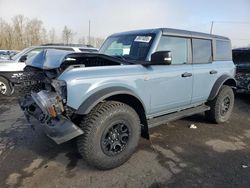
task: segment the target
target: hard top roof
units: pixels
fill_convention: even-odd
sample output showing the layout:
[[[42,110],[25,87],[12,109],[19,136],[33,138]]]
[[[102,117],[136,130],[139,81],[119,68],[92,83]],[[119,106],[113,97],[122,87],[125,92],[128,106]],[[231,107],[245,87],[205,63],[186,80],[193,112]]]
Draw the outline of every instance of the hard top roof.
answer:
[[[138,30],[130,31],[126,32],[116,33],[110,36],[126,35],[129,34],[156,34],[160,32],[164,35],[185,36],[184,37],[204,38],[210,38],[208,39],[214,38],[226,40],[230,40],[229,38],[222,36],[210,34],[199,32],[185,30],[169,28],[156,28],[154,29],[148,29]]]

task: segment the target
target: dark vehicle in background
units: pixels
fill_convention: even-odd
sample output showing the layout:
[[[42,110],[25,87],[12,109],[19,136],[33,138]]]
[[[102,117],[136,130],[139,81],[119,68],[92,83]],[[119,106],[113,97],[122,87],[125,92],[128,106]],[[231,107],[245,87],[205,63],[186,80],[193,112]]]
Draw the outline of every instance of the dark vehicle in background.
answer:
[[[241,48],[233,49],[233,60],[236,65],[236,72],[237,88],[237,92],[242,93],[246,93],[250,94],[250,47],[248,48]]]

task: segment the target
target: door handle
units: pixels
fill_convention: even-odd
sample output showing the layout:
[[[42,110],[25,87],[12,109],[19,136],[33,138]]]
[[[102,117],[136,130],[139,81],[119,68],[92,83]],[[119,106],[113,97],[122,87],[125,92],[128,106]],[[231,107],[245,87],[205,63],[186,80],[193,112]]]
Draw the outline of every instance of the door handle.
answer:
[[[216,70],[212,70],[208,73],[211,74],[217,74],[217,71]]]
[[[180,76],[185,77],[191,77],[192,75],[192,73],[184,72],[186,73],[184,73]]]

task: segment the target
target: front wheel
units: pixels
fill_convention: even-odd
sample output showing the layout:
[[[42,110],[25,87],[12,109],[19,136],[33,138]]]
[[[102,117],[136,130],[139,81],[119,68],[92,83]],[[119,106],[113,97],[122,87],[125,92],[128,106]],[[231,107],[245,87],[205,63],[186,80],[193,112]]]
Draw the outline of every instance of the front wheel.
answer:
[[[0,94],[6,96],[10,96],[12,93],[12,89],[8,80],[2,77],[0,77]]]
[[[140,123],[139,118],[135,110],[126,104],[114,101],[107,101],[97,105],[86,117],[84,117],[79,126],[84,130],[84,134],[77,138],[77,142],[78,148],[80,153],[87,162],[88,164],[104,170],[114,168],[119,166],[128,160],[135,150],[139,140],[140,136]]]
[[[216,123],[223,123],[229,120],[230,117],[233,109],[234,103],[234,93],[231,87],[226,85],[223,85],[220,90],[218,94],[215,99],[214,99],[208,103],[211,109],[210,110],[205,112],[205,114],[208,120],[209,120]]]

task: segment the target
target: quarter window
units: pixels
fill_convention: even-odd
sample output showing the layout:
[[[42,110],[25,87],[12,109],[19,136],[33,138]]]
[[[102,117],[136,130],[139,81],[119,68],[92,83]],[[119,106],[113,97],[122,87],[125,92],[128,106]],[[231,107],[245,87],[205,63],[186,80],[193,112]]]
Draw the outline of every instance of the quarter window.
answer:
[[[192,39],[193,55],[193,63],[197,64],[204,63],[211,63],[212,61],[212,42],[211,40],[199,39]]]
[[[216,60],[232,60],[232,53],[230,41],[216,40]]]
[[[188,61],[188,47],[190,44],[190,39],[177,37],[166,36],[162,36],[160,40],[159,45],[157,49],[157,51],[171,51],[172,55],[172,64],[186,64]]]

